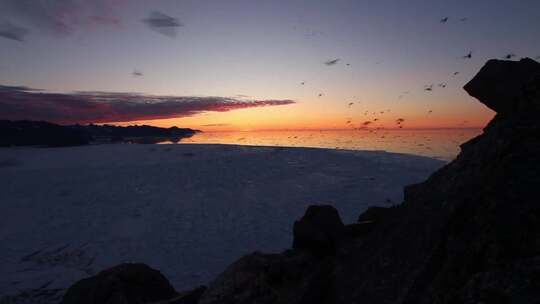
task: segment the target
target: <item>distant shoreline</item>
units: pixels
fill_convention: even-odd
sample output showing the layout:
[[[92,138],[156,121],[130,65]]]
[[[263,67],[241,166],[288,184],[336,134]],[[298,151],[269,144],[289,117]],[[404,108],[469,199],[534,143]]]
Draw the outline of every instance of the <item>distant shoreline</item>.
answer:
[[[128,126],[124,127],[108,125],[60,125],[42,121],[16,121],[0,120],[0,147],[21,146],[37,146],[56,147],[86,145],[94,143],[116,143],[120,142],[149,144],[156,143],[166,140],[177,142],[183,138],[190,137],[202,131],[188,128],[180,128],[176,127],[162,128],[144,125],[138,126]]]

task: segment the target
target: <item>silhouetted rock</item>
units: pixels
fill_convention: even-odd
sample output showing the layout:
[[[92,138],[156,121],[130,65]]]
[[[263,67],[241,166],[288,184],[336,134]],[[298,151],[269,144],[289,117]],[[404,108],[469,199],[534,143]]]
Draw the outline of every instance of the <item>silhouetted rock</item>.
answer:
[[[309,206],[304,216],[299,220],[294,223],[293,232],[294,236],[293,245],[293,249],[306,249],[320,255],[334,254],[338,240],[343,236],[344,226],[336,209],[329,205],[322,205],[320,206]]]
[[[68,289],[62,301],[62,304],[131,304],[148,303],[166,300],[174,298],[178,295],[165,277],[160,272],[149,267],[143,264],[122,264],[103,271],[92,277],[80,280]]]
[[[540,76],[540,63],[528,58],[520,60],[517,64],[513,61],[491,60],[487,62],[474,79],[471,80],[464,88],[469,94],[479,100],[491,109],[500,114],[507,114],[514,111],[528,109],[533,103],[536,110],[540,109],[540,101],[526,98],[527,91],[524,86],[531,84],[533,79]]]

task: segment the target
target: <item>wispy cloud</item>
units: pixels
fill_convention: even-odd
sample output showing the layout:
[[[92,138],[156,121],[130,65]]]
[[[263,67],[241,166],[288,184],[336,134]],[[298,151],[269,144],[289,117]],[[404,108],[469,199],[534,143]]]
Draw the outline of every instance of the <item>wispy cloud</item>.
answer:
[[[65,36],[80,30],[98,27],[117,27],[121,25],[121,21],[115,13],[115,8],[118,2],[113,0],[49,0],[45,1],[33,0],[2,0],[0,3],[0,10],[2,19],[11,21],[21,25],[28,31],[28,28],[42,32],[59,36]],[[1,36],[6,38],[6,35]]]
[[[5,23],[0,24],[0,37],[21,42],[24,41],[24,37],[27,35],[28,31],[27,29],[19,26],[17,26],[8,22],[3,22]]]
[[[43,120],[62,124],[83,123],[118,122],[159,119],[192,116],[206,111],[223,112],[239,109],[294,104],[293,100],[243,100],[227,97],[165,96],[146,95],[133,93],[89,92],[61,93],[51,93],[26,87],[4,86],[0,85],[0,119],[17,120],[25,119],[32,120]]]
[[[170,37],[175,37],[177,28],[184,25],[177,19],[160,12],[155,11],[151,13],[149,17],[142,21],[147,24],[149,28],[157,32]]]

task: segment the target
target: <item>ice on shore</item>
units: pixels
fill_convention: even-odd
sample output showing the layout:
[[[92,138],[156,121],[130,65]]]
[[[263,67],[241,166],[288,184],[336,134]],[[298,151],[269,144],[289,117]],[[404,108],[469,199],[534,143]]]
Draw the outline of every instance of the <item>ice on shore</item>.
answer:
[[[445,163],[424,157],[373,151],[350,151],[300,148],[250,147],[226,145],[139,145],[119,144],[66,148],[0,148],[0,297],[24,293],[44,300],[57,301],[65,289],[77,280],[122,262],[143,262],[163,272],[175,287],[180,290],[206,283],[237,258],[252,251],[277,252],[290,247],[292,240],[292,224],[310,204],[333,204],[347,224],[353,222],[360,213],[371,205],[384,206],[400,203],[404,185],[420,182]]]

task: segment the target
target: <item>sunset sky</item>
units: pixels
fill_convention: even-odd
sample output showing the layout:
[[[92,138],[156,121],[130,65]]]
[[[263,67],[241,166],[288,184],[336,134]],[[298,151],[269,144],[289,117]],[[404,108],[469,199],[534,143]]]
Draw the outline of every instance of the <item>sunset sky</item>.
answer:
[[[43,119],[61,123],[118,122],[122,125],[140,123],[162,126],[177,126],[208,130],[331,129],[360,127],[363,122],[377,118],[373,125],[394,128],[396,119],[403,118],[405,128],[482,127],[494,114],[463,91],[462,87],[489,58],[500,58],[511,53],[517,56],[511,59],[540,56],[540,1],[536,0],[410,0],[353,1],[291,0],[175,0],[152,1],[104,0],[64,0],[60,1],[0,0],[0,119]],[[425,85],[433,85],[433,91],[425,91]],[[339,58],[335,65],[324,63]],[[472,59],[462,58],[471,51]]]

